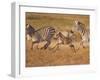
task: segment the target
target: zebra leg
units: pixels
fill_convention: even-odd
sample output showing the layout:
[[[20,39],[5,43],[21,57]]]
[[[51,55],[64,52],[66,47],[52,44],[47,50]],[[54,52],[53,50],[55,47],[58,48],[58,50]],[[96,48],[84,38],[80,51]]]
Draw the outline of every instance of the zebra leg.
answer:
[[[55,45],[53,48],[50,49],[57,49],[59,45],[59,43],[58,43],[56,44]]]
[[[59,49],[60,48],[60,44],[58,43],[51,49],[56,49],[54,48]]]
[[[37,41],[33,42],[32,41],[31,50],[33,50],[33,47],[35,43],[40,43]],[[38,44],[37,47],[38,49]]]
[[[70,44],[70,48],[74,51],[75,54],[76,52],[76,50],[74,45],[72,44]]]
[[[81,46],[84,48],[82,40],[79,44],[79,48],[78,46],[77,51],[81,48]]]
[[[47,49],[51,42],[52,41],[46,41],[48,42],[44,45],[43,49]]]
[[[33,43],[32,41],[31,50],[33,50],[34,41]]]
[[[84,43],[83,41],[79,44],[82,45],[83,48],[85,48]]]
[[[60,49],[60,45],[62,44],[58,43],[57,46],[58,51]]]

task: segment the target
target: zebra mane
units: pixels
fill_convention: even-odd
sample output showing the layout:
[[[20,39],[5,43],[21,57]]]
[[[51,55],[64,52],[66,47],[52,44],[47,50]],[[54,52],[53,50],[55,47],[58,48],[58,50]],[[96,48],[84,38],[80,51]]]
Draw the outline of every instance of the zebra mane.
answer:
[[[54,28],[50,26],[45,26],[43,27],[42,27],[34,31],[35,32],[41,31],[42,30],[46,28],[52,28],[50,29]]]
[[[37,32],[47,27],[48,26],[45,26],[40,28],[36,30],[34,31]]]

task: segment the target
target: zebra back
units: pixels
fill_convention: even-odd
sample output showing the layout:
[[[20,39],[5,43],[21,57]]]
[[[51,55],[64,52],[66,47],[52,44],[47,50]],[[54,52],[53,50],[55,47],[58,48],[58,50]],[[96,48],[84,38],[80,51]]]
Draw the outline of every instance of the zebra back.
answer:
[[[38,31],[37,31],[40,35],[42,39],[43,40],[47,40],[47,41],[51,40],[51,39],[55,33],[55,28],[47,26],[47,27],[44,28]]]
[[[55,28],[54,28],[50,26],[45,26],[36,30],[36,29],[29,24],[27,24],[26,27],[26,34],[28,34],[32,39],[32,41],[38,41],[39,42],[44,40],[49,41],[50,41],[53,36],[55,33]]]

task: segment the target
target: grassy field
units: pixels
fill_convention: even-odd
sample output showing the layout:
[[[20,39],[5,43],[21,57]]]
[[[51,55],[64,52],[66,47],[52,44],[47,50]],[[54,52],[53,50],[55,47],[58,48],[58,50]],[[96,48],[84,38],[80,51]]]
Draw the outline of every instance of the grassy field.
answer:
[[[36,48],[32,50],[30,49],[31,45],[31,41],[27,41],[26,39],[26,67],[30,67],[43,66],[48,66],[65,65],[76,65],[85,64],[89,64],[89,47],[84,48],[80,48],[77,52],[76,55],[73,51],[68,45],[62,45],[61,44],[60,49],[52,49],[54,50],[49,49],[49,48],[45,50],[37,49]],[[61,31],[67,31],[67,30],[72,28],[75,20],[78,20],[85,24],[85,27],[89,27],[89,16],[87,15],[82,15],[66,14],[58,14],[42,13],[33,13],[27,12],[26,15],[26,24],[31,24],[34,28],[38,29],[44,26],[51,26],[55,28],[56,30]],[[76,47],[77,49],[77,46]]]

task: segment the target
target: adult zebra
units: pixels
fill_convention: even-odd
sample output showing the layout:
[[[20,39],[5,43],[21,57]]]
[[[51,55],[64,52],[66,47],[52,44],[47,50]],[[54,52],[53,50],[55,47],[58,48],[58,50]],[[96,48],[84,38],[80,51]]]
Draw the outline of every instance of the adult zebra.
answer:
[[[53,48],[57,47],[55,48],[59,49],[61,48],[59,48],[61,44],[66,45],[67,45],[71,48],[74,53],[76,53],[76,50],[74,44],[73,44],[75,40],[75,36],[73,31],[71,31],[73,30],[67,31],[61,32],[61,31],[56,34],[57,43]]]
[[[35,30],[36,29],[29,24],[27,24],[26,27],[26,35],[29,35],[31,37],[32,43],[31,49],[33,49],[33,45],[36,43],[39,43],[43,41],[46,41],[46,44],[41,48],[46,49],[47,49],[51,42],[51,40],[55,33],[55,28],[54,28],[50,26],[46,26],[39,29]]]
[[[89,38],[90,40],[89,35],[89,30],[90,29],[86,28],[85,24],[84,24],[81,22],[76,20],[75,23],[74,28],[81,36],[81,40],[80,45],[84,46],[82,47],[85,48],[85,47],[84,43],[88,43],[89,45]]]

